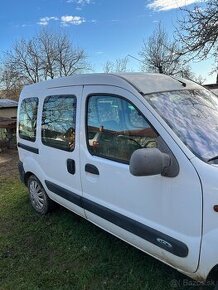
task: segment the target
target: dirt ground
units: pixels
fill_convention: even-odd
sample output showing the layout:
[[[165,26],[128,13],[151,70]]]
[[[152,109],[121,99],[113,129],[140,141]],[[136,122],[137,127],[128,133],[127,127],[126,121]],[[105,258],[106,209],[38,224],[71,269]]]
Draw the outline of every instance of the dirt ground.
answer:
[[[19,176],[17,164],[18,164],[18,153],[16,149],[9,149],[3,153],[0,153],[0,178],[3,179],[9,177],[17,177]]]

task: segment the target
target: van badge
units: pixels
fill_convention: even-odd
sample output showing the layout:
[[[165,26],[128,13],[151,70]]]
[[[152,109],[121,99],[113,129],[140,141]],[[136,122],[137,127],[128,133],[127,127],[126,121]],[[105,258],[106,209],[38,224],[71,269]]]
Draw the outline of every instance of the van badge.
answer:
[[[168,242],[160,238],[155,239],[157,240],[157,242],[168,248],[172,248],[173,247],[172,244],[171,244]]]

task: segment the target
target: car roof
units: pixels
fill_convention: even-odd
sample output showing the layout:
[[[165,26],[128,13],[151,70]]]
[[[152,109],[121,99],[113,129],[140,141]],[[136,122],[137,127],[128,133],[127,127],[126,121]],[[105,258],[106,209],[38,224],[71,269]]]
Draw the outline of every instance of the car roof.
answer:
[[[83,85],[111,85],[119,87],[123,87],[129,89],[133,87],[139,92],[143,94],[146,94],[164,91],[169,91],[187,89],[198,89],[203,87],[195,83],[185,79],[172,77],[167,75],[154,73],[118,73],[114,74],[100,73],[94,73],[92,74],[79,74],[50,80],[26,86],[23,91],[29,91],[31,88],[31,91],[38,90],[50,89],[63,87]]]
[[[168,75],[155,73],[129,73],[125,74],[120,74],[120,77],[122,77],[128,81],[139,91],[144,94],[148,94],[158,92],[167,91],[171,91],[185,89],[197,89],[201,88],[201,86],[189,80],[177,77],[173,77]]]

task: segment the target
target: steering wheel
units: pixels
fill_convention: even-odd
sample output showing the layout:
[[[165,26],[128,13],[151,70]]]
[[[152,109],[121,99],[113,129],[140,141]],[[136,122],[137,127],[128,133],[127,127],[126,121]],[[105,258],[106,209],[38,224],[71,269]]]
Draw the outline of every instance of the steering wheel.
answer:
[[[141,148],[142,148],[141,144],[134,139],[128,136],[124,135],[118,135],[117,138],[121,138],[130,140],[134,142],[136,143],[134,144],[136,144]]]
[[[155,140],[149,140],[146,142],[145,143],[143,146],[143,148],[147,148],[147,146],[151,143],[155,143],[153,142],[157,143],[156,142]]]

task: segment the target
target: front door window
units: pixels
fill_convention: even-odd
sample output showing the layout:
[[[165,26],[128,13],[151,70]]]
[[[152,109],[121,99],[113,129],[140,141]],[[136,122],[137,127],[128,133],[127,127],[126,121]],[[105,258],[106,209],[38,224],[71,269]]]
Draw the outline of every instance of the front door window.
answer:
[[[158,136],[157,132],[153,129],[149,123],[138,109],[130,102],[125,99],[118,96],[102,95],[94,95],[89,97],[87,111],[88,116],[87,120],[88,146],[90,154],[121,162],[128,163],[133,152],[138,149],[150,147],[156,147],[156,139]]]

